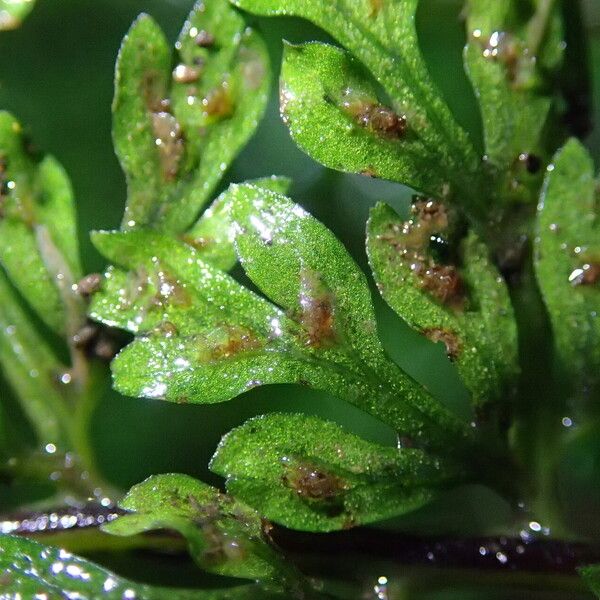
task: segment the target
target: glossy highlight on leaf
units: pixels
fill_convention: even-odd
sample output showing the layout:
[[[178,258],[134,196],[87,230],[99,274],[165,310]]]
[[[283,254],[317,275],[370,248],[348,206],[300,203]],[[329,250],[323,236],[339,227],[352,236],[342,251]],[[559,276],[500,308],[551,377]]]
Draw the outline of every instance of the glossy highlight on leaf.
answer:
[[[537,157],[544,151],[544,128],[549,117],[553,101],[551,89],[547,85],[547,79],[560,67],[564,46],[562,27],[558,3],[545,18],[550,22],[538,22],[547,3],[541,3],[531,19],[524,18],[520,3],[513,0],[498,2],[494,0],[469,0],[466,10],[468,43],[464,52],[465,67],[473,85],[481,110],[485,136],[485,152],[487,162],[502,175],[507,174],[503,185],[509,187],[503,192],[529,200],[531,195],[528,185],[539,170],[527,157],[534,156],[537,165],[542,159]],[[540,184],[536,177],[534,188]],[[535,28],[543,32],[531,31]]]
[[[387,171],[396,180],[406,182],[408,176],[415,175],[416,163],[430,159],[429,171],[438,173],[430,176],[435,184],[441,178],[446,183],[445,192],[461,203],[477,218],[485,211],[477,192],[481,183],[478,172],[479,162],[473,147],[464,130],[458,125],[429,74],[420,49],[415,23],[418,0],[391,0],[375,3],[370,0],[341,0],[337,2],[323,2],[315,0],[234,0],[235,5],[256,14],[297,16],[308,19],[329,33],[366,67],[391,99],[393,112],[406,120],[406,144],[397,144],[398,153],[408,150],[407,156],[402,156],[394,173],[389,168],[389,159],[384,160],[388,144],[369,144],[361,137],[348,146],[348,153],[360,151],[360,159],[343,164],[339,144],[330,143],[335,155],[324,163],[332,168],[353,170],[359,165],[371,161],[375,175],[379,176],[378,169],[388,163]],[[350,65],[344,65],[341,73],[333,74],[332,63],[340,64],[340,57],[347,60],[321,44],[299,47],[318,58],[304,76],[299,66],[298,50],[288,50],[282,78],[282,111],[285,116],[288,99],[294,92],[299,106],[305,93],[307,106],[319,106],[313,122],[307,114],[296,124],[290,116],[292,134],[306,151],[322,161],[324,153],[320,151],[319,138],[325,135],[326,122],[338,129],[341,121],[336,111],[321,104],[328,99],[318,95],[323,85],[334,88],[334,105],[347,88],[351,94],[356,83],[360,92],[370,89],[363,76],[357,77]],[[422,173],[411,185],[428,190],[432,181],[424,181]],[[312,136],[310,123],[315,123]],[[382,177],[389,177],[382,168]],[[316,81],[308,81],[307,74]],[[307,83],[305,91],[300,84]]]
[[[46,324],[59,333],[66,332],[66,304],[75,301],[70,285],[81,277],[79,258],[73,193],[66,173],[54,158],[48,156],[38,163],[27,150],[20,123],[8,112],[0,112],[0,262],[14,285]]]
[[[555,156],[548,170],[539,205],[536,244],[536,275],[552,324],[559,370],[569,377],[571,392],[578,403],[582,402],[585,408],[600,389],[600,272],[600,241],[598,191],[592,159],[581,143],[573,139],[568,142]]]
[[[177,62],[173,69],[171,51],[159,26],[147,15],[141,14],[122,43],[116,68],[113,133],[116,150],[128,180],[128,201],[123,221],[124,229],[150,226],[177,233],[181,232],[191,225],[235,156],[253,133],[264,110],[269,86],[269,64],[264,44],[254,31],[245,27],[242,17],[224,0],[205,3],[197,2],[183,28],[176,46]]]
[[[158,587],[137,583],[121,577],[96,564],[53,546],[46,546],[30,539],[0,534],[0,590],[3,598],[14,600],[21,598],[77,598],[81,600],[95,600],[99,598],[110,600],[134,599],[139,600],[163,600],[167,598],[175,600],[252,600],[259,597],[274,598],[275,594],[256,585],[247,585],[226,589],[209,590],[205,591]]]
[[[311,43],[300,46],[285,45],[280,96],[282,117],[297,144],[319,162],[330,168],[398,181],[433,195],[441,195],[447,183],[444,172],[430,167],[437,158],[437,151],[433,154],[403,115],[379,102],[374,86],[365,77],[358,62],[343,50],[325,44]]]
[[[309,531],[329,531],[356,526],[404,514],[422,506],[430,500],[436,487],[456,477],[457,473],[443,467],[420,450],[390,448],[367,442],[332,423],[315,417],[276,413],[252,419],[229,433],[223,438],[211,462],[211,470],[227,478],[227,488],[230,493],[261,510],[270,519],[287,527]]]
[[[489,259],[485,245],[471,232],[460,244],[460,251],[453,260],[434,256],[436,243],[449,253],[452,215],[445,205],[432,200],[420,199],[413,204],[411,218],[406,221],[387,205],[380,203],[371,210],[367,231],[367,249],[370,263],[380,293],[397,314],[411,326],[433,341],[443,343],[449,359],[455,363],[476,405],[501,398],[517,369],[517,335],[513,312],[506,285]]]
[[[238,262],[233,242],[235,237],[229,214],[229,210],[231,199],[231,192],[229,188],[212,202],[200,218],[189,230],[182,234],[181,239],[199,251],[202,259],[223,270],[228,271]],[[268,178],[257,179],[252,182],[254,185],[282,193],[286,193],[291,185],[291,180],[284,177],[273,176]]]
[[[35,0],[0,0],[0,31],[18,28],[33,9],[35,4]]]
[[[166,474],[153,476],[132,488],[120,503],[120,507],[130,513],[120,517],[103,526],[104,531],[114,535],[127,536],[158,529],[175,530],[187,539],[190,553],[199,566],[205,570],[228,576],[274,582],[284,578],[285,566],[278,555],[268,543],[264,534],[260,515],[250,508],[212,487],[185,475]]]
[[[105,257],[128,270],[110,268],[101,291],[93,298],[89,316],[108,325],[129,330],[139,336],[112,362],[115,386],[124,394],[182,402],[223,402],[255,386],[277,383],[298,383],[331,392],[388,423],[401,432],[432,445],[443,445],[450,439],[468,437],[468,424],[460,421],[386,357],[377,338],[371,298],[364,276],[331,232],[282,195],[251,185],[232,187],[232,215],[236,233],[236,249],[244,269],[265,294],[286,311],[250,291],[200,257],[201,253],[187,244],[161,234],[149,232],[96,233],[92,240]]]

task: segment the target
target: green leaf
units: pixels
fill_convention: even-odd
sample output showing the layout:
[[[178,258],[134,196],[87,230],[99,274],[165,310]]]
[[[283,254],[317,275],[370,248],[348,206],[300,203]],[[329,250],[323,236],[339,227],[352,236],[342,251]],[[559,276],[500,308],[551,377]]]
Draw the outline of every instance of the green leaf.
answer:
[[[343,119],[335,105],[343,103],[341,97],[347,88],[351,94],[357,85],[358,96],[372,97],[372,89],[356,71],[356,67],[344,55],[321,45],[313,45],[287,50],[282,80],[282,112],[286,115],[291,97],[299,107],[305,98],[306,106],[320,107],[312,120],[305,115],[297,121],[290,115],[290,128],[303,148],[320,160],[324,154],[319,147],[320,136],[325,136],[335,153],[334,159],[325,164],[340,169],[367,171],[373,165],[375,174],[395,145],[398,153],[409,150],[408,156],[403,156],[393,178],[414,185],[407,178],[414,175],[415,161],[431,158],[428,171],[437,171],[437,177],[448,183],[445,191],[464,203],[474,213],[479,213],[484,209],[477,195],[479,160],[467,135],[457,123],[430,76],[420,50],[415,24],[418,0],[339,0],[335,2],[322,2],[317,0],[233,0],[237,6],[258,14],[299,16],[308,19],[328,32],[361,62],[383,88],[390,100],[392,111],[406,118],[406,143],[366,143],[364,133],[348,148],[347,154],[362,152],[361,160],[343,156],[338,150],[339,146],[325,134],[327,125],[339,130]],[[347,140],[356,128],[347,117],[347,129],[343,138]],[[424,182],[422,175],[415,180],[414,187],[431,186],[431,181]],[[334,103],[328,109],[324,104],[331,97]],[[308,57],[313,57],[316,61],[311,65]],[[295,118],[301,113],[293,110]],[[303,66],[309,70],[301,72]]]
[[[432,247],[441,246],[442,252],[449,252],[448,246],[453,243],[448,237],[452,235],[452,214],[443,204],[429,200],[419,199],[413,204],[411,218],[406,221],[387,205],[380,203],[371,210],[368,226],[367,249],[370,263],[379,291],[391,307],[412,327],[433,341],[444,343],[449,360],[454,361],[476,405],[501,398],[517,372],[517,331],[507,286],[489,259],[487,248],[472,232],[462,241],[457,257],[435,257]]]
[[[232,229],[229,213],[229,207],[231,200],[231,193],[229,189],[219,196],[208,208],[192,228],[181,236],[184,241],[197,249],[204,260],[223,270],[228,271],[237,263],[237,257],[233,243],[235,235]],[[291,180],[285,177],[271,176],[273,177],[254,180],[254,185],[282,193],[286,193],[291,185]]]
[[[27,152],[20,125],[13,116],[6,112],[0,112],[0,262],[17,288],[45,323],[53,329],[61,333],[66,332],[68,305],[77,302],[71,287],[81,276],[81,268],[79,263],[73,193],[68,179],[62,167],[51,157],[47,157],[38,165]]]
[[[14,29],[20,26],[24,20],[32,10],[36,0],[0,0],[0,31]]]
[[[514,0],[498,2],[494,0],[469,0],[467,10],[468,43],[465,49],[465,65],[480,104],[485,136],[486,155],[490,165],[502,172],[511,171],[505,183],[505,193],[516,194],[515,183],[528,183],[528,156],[544,151],[542,136],[552,105],[552,93],[544,81],[559,66],[564,48],[558,2],[549,10],[550,2],[538,2],[537,12],[530,20],[523,16],[522,6]],[[533,187],[537,188],[540,182],[536,180]]]
[[[454,476],[420,450],[400,449],[373,444],[345,431],[334,423],[300,414],[271,414],[252,419],[229,433],[222,440],[210,464],[213,471],[227,478],[227,488],[230,493],[260,510],[269,519],[291,528],[310,531],[330,531],[369,523],[407,513],[426,504],[431,499],[435,488]]]
[[[260,580],[266,582],[278,582],[285,579],[285,571],[290,569],[268,543],[264,533],[260,515],[249,507],[220,492],[216,489],[186,475],[174,474],[153,476],[133,487],[120,503],[121,508],[132,513],[120,517],[103,526],[103,530],[114,535],[127,536],[158,529],[168,529],[177,531],[187,539],[191,555],[202,569],[226,576]]]
[[[578,568],[578,574],[582,577],[589,588],[599,599],[600,597],[600,565],[591,565],[587,566]]]
[[[115,387],[124,394],[183,402],[222,402],[256,386],[277,383],[298,383],[331,392],[392,425],[402,433],[432,445],[447,446],[449,438],[455,441],[469,435],[467,425],[456,418],[386,357],[378,341],[369,290],[365,278],[333,234],[292,202],[273,192],[253,186],[231,188],[235,225],[240,232],[235,243],[246,273],[285,311],[239,284],[229,276],[202,260],[199,251],[170,237],[151,232],[97,233],[92,237],[96,246],[108,259],[129,270],[109,269],[102,291],[92,300],[90,315],[96,320],[137,333],[137,339],[120,353],[112,365]],[[272,244],[265,243],[266,228],[272,227]]]
[[[123,221],[124,229],[152,226],[173,232],[181,232],[190,226],[222,177],[224,172],[254,131],[266,105],[269,86],[268,56],[262,41],[225,0],[205,4],[198,1],[186,22],[176,45],[178,57],[176,67],[171,72],[171,53],[164,35],[156,23],[146,15],[140,16],[124,40],[116,66],[113,132],[116,150],[128,180],[128,201]]]
[[[286,45],[282,70],[281,108],[283,119],[288,125],[292,136],[298,145],[320,163],[330,168],[398,181],[435,196],[442,195],[447,184],[446,173],[430,167],[438,158],[438,151],[433,152],[414,131],[408,129],[405,118],[379,101],[374,86],[365,77],[358,62],[345,51],[325,44],[312,43],[299,46]]]
[[[580,402],[597,397],[600,384],[600,258],[599,201],[592,158],[581,143],[573,138],[555,156],[546,176],[539,206],[535,251],[536,275],[552,324],[558,368],[570,383],[573,396]]]
[[[113,140],[116,153],[127,178],[128,199],[123,222],[131,227],[149,221],[169,184],[164,178],[160,152],[156,145],[157,135],[152,121],[157,120],[157,125],[168,124],[170,120],[166,113],[162,120],[153,116],[159,114],[161,100],[168,98],[171,66],[171,52],[167,40],[159,26],[149,15],[141,14],[133,24],[123,41],[118,56],[115,71],[115,92],[113,102]],[[179,140],[175,139],[166,148],[177,149]],[[177,128],[173,122],[173,132]]]
[[[60,598],[68,597],[83,600],[93,600],[99,598],[110,600],[122,600],[128,598],[135,598],[139,600],[162,600],[166,598],[174,600],[252,600],[256,598],[275,598],[272,593],[257,585],[247,585],[226,589],[206,591],[156,587],[133,582],[116,575],[102,567],[59,548],[44,545],[29,539],[6,535],[0,535],[0,591],[6,600],[17,600],[21,598],[39,598],[43,597]]]
[[[33,425],[40,445],[53,444],[60,448],[64,448],[66,433],[63,429],[65,423],[64,406],[58,390],[60,375],[64,369],[44,339],[31,322],[31,318],[23,309],[16,293],[0,269],[0,364],[4,376],[14,390],[24,411]]]
[[[418,437],[435,422],[456,435],[465,426],[456,419],[423,388],[388,359],[379,341],[371,296],[365,276],[333,233],[299,206],[280,194],[250,185],[233,186],[232,218],[237,228],[236,247],[241,263],[250,279],[274,302],[281,306],[303,326],[308,336],[305,345],[312,346],[316,354],[352,369],[359,367],[363,381],[377,380],[381,390],[376,408],[370,402],[358,405],[402,430],[409,426]]]

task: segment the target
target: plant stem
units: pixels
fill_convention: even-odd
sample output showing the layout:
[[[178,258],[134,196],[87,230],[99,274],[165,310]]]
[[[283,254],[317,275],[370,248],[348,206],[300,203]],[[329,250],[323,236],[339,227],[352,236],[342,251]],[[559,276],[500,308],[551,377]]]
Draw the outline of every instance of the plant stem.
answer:
[[[529,23],[528,30],[528,35],[527,46],[529,51],[532,56],[538,56],[548,28],[549,23],[556,0],[539,0],[536,11]]]

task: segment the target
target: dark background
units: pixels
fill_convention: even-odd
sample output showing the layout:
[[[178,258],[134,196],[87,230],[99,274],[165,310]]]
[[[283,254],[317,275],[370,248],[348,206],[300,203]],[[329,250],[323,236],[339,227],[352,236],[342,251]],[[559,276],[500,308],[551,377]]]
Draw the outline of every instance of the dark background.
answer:
[[[19,31],[0,33],[0,108],[12,111],[19,118],[41,150],[57,156],[70,174],[77,197],[82,253],[87,271],[101,270],[105,263],[89,244],[88,231],[115,227],[119,224],[125,198],[124,179],[112,149],[110,109],[114,63],[119,45],[132,20],[142,11],[151,13],[173,41],[193,3],[189,0],[39,0],[33,12]],[[124,488],[155,472],[183,471],[217,483],[205,467],[221,435],[250,416],[276,410],[309,412],[331,418],[370,439],[395,444],[394,433],[366,415],[330,396],[289,385],[255,389],[228,403],[212,406],[180,406],[107,394],[97,412],[92,433],[102,469],[110,479]],[[369,206],[382,199],[400,208],[406,205],[412,191],[404,186],[336,173],[320,167],[295,147],[279,118],[275,94],[256,136],[237,160],[224,183],[273,174],[289,175],[295,180],[292,196],[336,232],[361,265],[365,265],[364,228]],[[431,73],[441,87],[457,117],[481,146],[481,126],[473,94],[460,64],[464,35],[459,16],[461,3],[454,0],[424,0],[419,13],[418,26]],[[440,397],[457,408],[467,403],[467,395],[442,350],[404,327],[400,320],[376,298],[382,340],[396,360],[409,372],[428,385]],[[443,500],[450,516],[445,526],[462,530],[469,526],[493,528],[507,519],[507,507],[490,493],[473,489]],[[600,465],[599,432],[590,430],[565,458],[564,486],[581,491],[582,499],[599,493],[596,478]],[[307,23],[292,19],[252,19],[268,41],[274,69],[278,73],[282,37],[292,41],[328,38]],[[590,48],[594,63],[596,99],[600,94],[600,2],[589,1],[589,28],[596,31]],[[600,129],[588,139],[596,159],[600,159]],[[5,386],[0,387],[0,395],[9,394]]]

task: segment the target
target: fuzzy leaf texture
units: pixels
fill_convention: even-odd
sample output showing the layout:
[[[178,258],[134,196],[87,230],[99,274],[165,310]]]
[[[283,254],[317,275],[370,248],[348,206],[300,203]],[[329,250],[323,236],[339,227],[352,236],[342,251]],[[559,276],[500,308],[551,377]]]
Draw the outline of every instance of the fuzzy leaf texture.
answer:
[[[18,28],[33,9],[36,0],[0,0],[0,31]]]
[[[483,122],[487,163],[499,180],[499,192],[504,197],[529,201],[534,200],[532,191],[537,191],[540,181],[539,168],[546,145],[544,130],[553,102],[553,92],[548,81],[561,65],[564,45],[559,3],[536,2],[531,16],[524,16],[522,6],[514,0],[499,3],[495,0],[470,0],[467,5],[467,29],[468,41],[464,52],[465,67],[472,83],[479,103]]]
[[[49,327],[62,334],[67,331],[68,306],[77,302],[70,287],[81,277],[81,269],[79,261],[73,193],[67,175],[57,161],[50,156],[37,163],[26,146],[21,127],[17,120],[8,112],[0,112],[0,263],[15,286],[39,316]]]
[[[196,223],[181,237],[184,241],[198,250],[204,260],[223,270],[230,270],[237,262],[237,257],[234,246],[235,233],[232,228],[229,213],[232,193],[229,188],[215,200],[211,204]],[[285,194],[291,185],[291,180],[285,177],[274,176],[251,181],[254,185]]]
[[[62,449],[65,440],[63,404],[57,388],[57,380],[63,368],[46,341],[33,324],[30,317],[23,308],[16,292],[0,269],[0,365],[4,376],[16,394],[23,409],[33,426],[36,434],[38,443],[43,446],[51,443]]]
[[[294,138],[303,149],[326,166],[346,171],[372,174],[402,182],[432,195],[448,195],[463,203],[474,216],[481,216],[485,209],[476,191],[480,183],[478,158],[466,133],[457,123],[430,76],[420,50],[415,24],[418,0],[338,0],[334,2],[309,0],[233,0],[237,6],[258,14],[299,16],[312,21],[338,40],[367,70],[383,88],[391,102],[391,107],[375,95],[373,88],[350,55],[323,44],[312,44],[286,48],[281,83],[282,113]],[[425,163],[429,164],[425,175],[418,166]]]
[[[116,388],[127,395],[161,398],[177,402],[222,402],[258,385],[278,383],[298,383],[333,393],[394,426],[398,431],[432,445],[447,446],[448,440],[467,440],[469,428],[387,358],[377,337],[373,309],[366,278],[333,234],[296,204],[279,194],[252,185],[232,186],[232,217],[236,232],[236,252],[247,274],[275,304],[248,290],[220,270],[203,261],[198,250],[165,236],[150,232],[98,233],[92,237],[97,248],[110,260],[128,270],[109,269],[103,290],[94,297],[90,312],[91,318],[134,332],[138,337],[112,362]]]
[[[456,473],[417,449],[400,449],[373,444],[345,431],[336,424],[312,416],[276,413],[252,419],[229,433],[223,438],[211,462],[211,470],[227,478],[228,492],[255,507],[270,520],[295,529],[310,531],[331,531],[365,524],[404,514],[422,506],[430,501],[437,487],[456,477]]]
[[[452,213],[442,203],[418,198],[412,207],[410,219],[404,221],[390,206],[380,203],[371,210],[368,226],[367,247],[370,264],[380,293],[401,318],[432,341],[444,343],[448,358],[455,363],[475,405],[501,398],[518,369],[517,334],[513,311],[506,284],[489,259],[486,246],[471,232],[460,242],[452,241]],[[461,245],[456,257],[446,256],[452,243]]]
[[[176,531],[187,539],[190,553],[199,566],[207,571],[228,576],[272,582],[282,582],[287,566],[265,539],[260,515],[247,506],[220,492],[216,489],[186,475],[166,474],[153,476],[132,488],[120,503],[120,507],[130,513],[120,517],[103,526],[103,530],[114,535],[127,536],[158,529],[168,529]]]
[[[572,139],[555,156],[546,176],[538,211],[538,227],[535,250],[536,275],[551,321],[554,335],[557,366],[562,377],[568,380],[576,405],[572,408],[588,409],[600,390],[600,242],[598,184],[594,177],[594,166],[590,155],[579,141]]]
[[[176,65],[172,70],[172,55],[166,39],[158,25],[148,15],[142,15],[134,22],[121,47],[117,61],[113,107],[113,135],[115,148],[128,181],[128,199],[122,225],[126,229],[148,226],[179,233],[191,225],[235,156],[253,133],[266,105],[270,79],[267,53],[262,41],[254,31],[245,27],[242,17],[224,0],[196,4],[183,28],[176,46]]]
[[[249,585],[210,591],[155,587],[130,581],[114,574],[102,567],[59,548],[44,545],[29,539],[6,535],[0,535],[0,596],[7,600],[18,600],[24,598],[77,598],[81,600],[94,600],[98,598],[109,600],[121,600],[129,598],[139,600],[162,600],[167,597],[173,600],[252,600],[258,597],[268,599],[277,597],[259,585]]]

